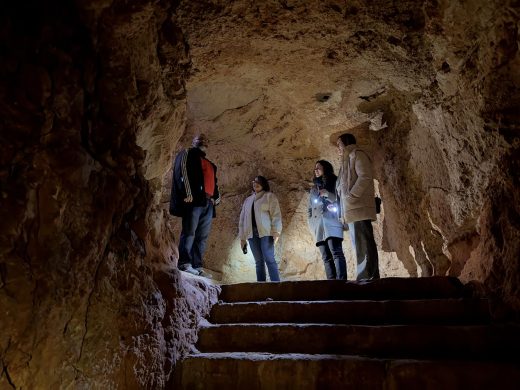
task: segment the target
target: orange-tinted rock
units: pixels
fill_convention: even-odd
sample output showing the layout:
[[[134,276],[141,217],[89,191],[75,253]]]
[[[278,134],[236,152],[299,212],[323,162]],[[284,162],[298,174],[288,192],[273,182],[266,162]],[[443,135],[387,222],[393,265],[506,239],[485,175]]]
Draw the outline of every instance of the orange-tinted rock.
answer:
[[[375,226],[383,276],[448,274],[479,282],[505,304],[502,315],[520,309],[518,154],[518,64],[517,29],[513,2],[483,1],[426,4],[413,0],[398,3],[321,1],[266,1],[256,5],[245,1],[184,1],[178,2],[80,0],[69,4],[5,1],[0,12],[0,305],[0,387],[163,387],[176,361],[193,347],[197,323],[214,301],[217,288],[196,278],[187,279],[175,271],[179,222],[167,214],[171,158],[178,148],[185,146],[195,131],[205,130],[213,141],[208,156],[217,163],[224,197],[208,244],[207,265],[223,281],[255,280],[252,259],[242,255],[236,239],[237,216],[253,175],[267,175],[281,201],[285,228],[277,250],[283,279],[323,279],[323,266],[306,227],[306,197],[315,160],[326,157],[339,166],[330,136],[354,128],[359,140],[372,154],[384,210]],[[352,280],[354,269],[348,236],[344,243]]]

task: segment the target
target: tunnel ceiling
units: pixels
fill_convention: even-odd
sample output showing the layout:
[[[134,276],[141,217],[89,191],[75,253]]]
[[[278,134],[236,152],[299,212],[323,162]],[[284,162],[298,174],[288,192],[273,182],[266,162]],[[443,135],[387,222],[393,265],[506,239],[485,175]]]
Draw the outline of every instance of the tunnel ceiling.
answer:
[[[183,2],[178,13],[178,21],[186,34],[190,49],[192,68],[188,84],[188,127],[193,128],[205,128],[218,140],[249,145],[251,149],[284,154],[288,157],[313,159],[328,145],[330,134],[358,125],[371,116],[358,110],[358,105],[393,88],[410,93],[418,93],[432,82],[432,77],[417,59],[425,48],[421,39],[424,26],[423,11],[411,2],[404,2],[393,8],[373,11],[373,7],[326,1],[298,1],[292,2],[266,1],[254,6],[246,2]]]

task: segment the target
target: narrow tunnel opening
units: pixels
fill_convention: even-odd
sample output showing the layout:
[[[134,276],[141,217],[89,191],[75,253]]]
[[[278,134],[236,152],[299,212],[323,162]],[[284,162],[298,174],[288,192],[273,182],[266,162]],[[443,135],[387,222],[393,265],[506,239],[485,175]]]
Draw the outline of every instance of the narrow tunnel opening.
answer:
[[[197,20],[200,6],[182,2],[176,13],[176,19],[186,36],[193,68],[187,82],[187,105],[185,134],[181,141],[185,146],[195,132],[206,132],[214,142],[210,154],[217,164],[224,197],[209,242],[205,265],[224,283],[254,280],[254,263],[250,254],[244,256],[236,238],[240,204],[250,192],[247,183],[258,173],[270,178],[283,210],[284,230],[276,256],[284,279],[324,279],[323,265],[309,233],[305,214],[314,163],[321,158],[331,160],[337,173],[340,165],[335,148],[335,138],[343,132],[352,132],[372,157],[377,190],[384,200],[382,213],[374,224],[383,276],[403,276],[460,275],[465,272],[461,264],[471,260],[477,244],[477,220],[467,204],[468,197],[484,196],[467,164],[481,170],[475,151],[482,137],[461,144],[452,137],[448,142],[445,133],[459,121],[450,111],[437,104],[432,95],[417,93],[426,88],[433,93],[448,93],[452,59],[442,56],[435,57],[437,66],[422,62],[432,54],[420,44],[424,31],[417,27],[424,22],[421,15],[407,15],[413,22],[393,26],[381,20],[368,28],[348,24],[333,8],[328,11],[327,33],[312,17],[296,19],[292,18],[298,7],[279,10],[267,5],[261,9],[273,19],[265,22],[266,29],[252,29],[247,19],[240,19],[242,8],[219,10],[212,19]],[[345,234],[343,246],[348,258],[349,278],[355,279],[355,263],[349,237]],[[299,35],[303,25],[308,29],[306,35]],[[469,117],[479,114],[462,109]],[[340,39],[332,49],[328,42]],[[408,34],[406,39],[396,39],[404,34]],[[467,246],[467,237],[473,237]]]
[[[386,206],[395,214],[397,205],[391,190],[384,188],[386,170],[393,170],[392,165],[399,163],[388,158],[400,144],[385,150],[380,144],[388,131],[387,116],[395,124],[414,116],[406,92],[397,90],[395,85],[403,83],[414,89],[427,77],[417,67],[404,71],[395,58],[390,69],[384,64],[384,47],[369,46],[375,38],[375,31],[352,30],[343,24],[341,15],[333,12],[328,27],[339,37],[352,37],[334,50],[336,55],[331,57],[325,42],[333,35],[324,35],[319,26],[312,26],[312,32],[296,40],[281,39],[280,34],[297,34],[303,25],[313,25],[311,19],[295,21],[286,12],[276,13],[278,21],[270,23],[271,32],[251,30],[247,22],[238,22],[227,13],[198,23],[194,17],[200,8],[183,3],[177,12],[177,20],[187,37],[193,70],[187,82],[187,104],[185,133],[179,144],[186,148],[195,132],[207,133],[212,142],[207,154],[217,164],[223,196],[208,243],[205,266],[217,280],[226,283],[255,280],[255,265],[251,253],[243,254],[237,237],[239,213],[243,201],[251,192],[249,181],[258,174],[271,179],[273,191],[280,200],[284,229],[275,252],[283,280],[325,279],[324,265],[308,226],[307,212],[315,162],[323,158],[331,162],[337,175],[340,165],[335,139],[342,133],[352,132],[371,156],[378,194],[385,198],[383,210],[374,226],[379,252],[382,276],[425,276],[435,273],[427,260],[416,260],[415,253],[408,250],[412,240],[420,246],[420,236],[409,237],[413,232],[385,228]],[[343,248],[347,258],[349,280],[356,279],[356,264],[348,232],[343,234]],[[358,48],[366,49],[349,59],[348,52]],[[248,40],[237,33],[238,29],[248,32]],[[180,221],[176,220],[175,231],[180,235]],[[406,167],[395,167],[398,174]]]

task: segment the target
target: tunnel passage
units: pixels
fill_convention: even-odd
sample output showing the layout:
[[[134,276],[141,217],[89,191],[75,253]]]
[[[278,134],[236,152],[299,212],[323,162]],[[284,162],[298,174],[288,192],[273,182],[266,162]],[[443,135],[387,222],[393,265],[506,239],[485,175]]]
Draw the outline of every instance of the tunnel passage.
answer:
[[[324,278],[323,265],[307,227],[306,212],[314,162],[322,158],[331,160],[337,172],[339,165],[334,138],[346,131],[354,133],[362,146],[372,155],[378,189],[383,199],[383,212],[375,225],[383,276],[473,275],[482,256],[479,220],[487,193],[483,183],[495,175],[497,162],[507,153],[499,134],[483,130],[482,108],[467,102],[482,100],[483,93],[468,74],[470,68],[450,66],[459,63],[469,47],[467,42],[450,43],[437,32],[436,11],[411,7],[411,2],[387,9],[358,4],[350,6],[331,1],[327,2],[293,2],[290,7],[281,7],[276,1],[250,7],[236,3],[182,2],[176,13],[176,20],[185,32],[193,67],[187,82],[186,145],[194,132],[204,131],[213,139],[209,154],[219,166],[219,180],[225,196],[210,239],[206,265],[217,279],[227,282],[255,280],[252,256],[242,255],[237,239],[237,225],[241,204],[250,191],[249,181],[260,173],[273,181],[273,190],[281,200],[284,228],[277,255],[282,276],[286,279]],[[480,37],[481,50],[492,53],[494,33],[488,32]],[[350,240],[345,236],[344,248],[349,257],[349,279],[355,278]],[[475,16],[473,27],[487,21]]]
[[[217,299],[217,287],[183,277],[176,269],[176,222],[167,212],[171,157],[199,128],[214,138],[211,154],[219,166],[225,199],[211,238],[207,266],[234,280],[253,276],[252,268],[236,246],[236,219],[251,176],[260,171],[273,180],[273,188],[283,201],[285,231],[279,255],[284,278],[315,278],[322,269],[305,227],[305,198],[314,160],[335,155],[329,139],[336,133],[352,128],[372,154],[385,213],[378,227],[379,248],[385,253],[385,275],[404,273],[411,275],[449,274],[476,281],[518,312],[520,307],[518,154],[518,6],[512,1],[437,2],[415,1],[266,1],[259,4],[240,1],[95,1],[2,3],[0,15],[0,150],[0,388],[102,387],[165,388],[178,360],[189,352],[196,337],[196,325]],[[327,93],[328,99],[319,102],[315,96]]]

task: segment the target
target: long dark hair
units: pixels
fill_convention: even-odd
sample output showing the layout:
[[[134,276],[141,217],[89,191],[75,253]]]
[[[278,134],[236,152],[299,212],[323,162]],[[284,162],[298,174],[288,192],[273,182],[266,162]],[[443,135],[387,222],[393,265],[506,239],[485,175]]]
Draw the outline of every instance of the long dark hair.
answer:
[[[320,164],[323,168],[323,174],[321,178],[322,184],[325,188],[331,192],[333,192],[337,177],[334,173],[334,169],[331,163],[326,160],[319,160],[314,164]],[[317,179],[319,180],[319,178],[314,177],[312,181],[316,183]]]
[[[258,175],[260,176],[256,176],[255,180],[258,181],[262,188],[265,192],[269,192],[270,191],[270,187],[268,181],[265,177]]]

